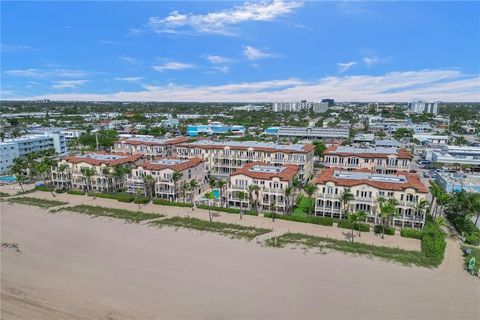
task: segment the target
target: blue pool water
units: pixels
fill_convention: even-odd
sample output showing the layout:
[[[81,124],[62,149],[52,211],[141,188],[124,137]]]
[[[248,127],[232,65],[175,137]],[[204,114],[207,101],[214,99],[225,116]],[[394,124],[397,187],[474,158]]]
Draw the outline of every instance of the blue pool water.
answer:
[[[220,197],[220,191],[219,189],[215,189],[212,191],[215,199],[218,200]]]
[[[0,178],[0,182],[8,183],[15,182],[16,182],[16,177],[12,176],[1,176]]]

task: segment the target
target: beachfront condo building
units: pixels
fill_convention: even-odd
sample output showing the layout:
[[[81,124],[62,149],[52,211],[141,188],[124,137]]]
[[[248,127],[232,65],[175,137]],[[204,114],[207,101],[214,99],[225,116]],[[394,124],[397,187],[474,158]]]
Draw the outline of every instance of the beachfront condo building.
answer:
[[[143,163],[132,169],[127,181],[127,192],[134,194],[140,189],[154,197],[170,200],[177,200],[181,198],[185,199],[189,196],[193,199],[203,190],[206,185],[206,178],[205,163],[203,159],[199,158],[186,159],[170,158],[165,158]],[[149,181],[144,177],[151,176],[154,178]],[[192,181],[196,181],[195,185],[192,189]],[[147,183],[151,183],[150,187]]]
[[[348,189],[354,198],[345,205],[350,212],[363,211],[367,213],[367,222],[379,224],[379,198],[396,200],[396,208],[398,215],[392,221],[394,226],[422,228],[425,221],[425,214],[417,208],[421,201],[426,199],[428,191],[417,175],[406,172],[394,174],[381,174],[365,170],[348,171],[340,168],[329,168],[319,172],[313,181],[317,187],[315,207],[315,213],[319,216],[337,218],[346,218],[343,208],[342,194]]]
[[[247,165],[231,174],[227,188],[227,197],[229,206],[237,208],[253,209],[255,205],[258,209],[280,212],[285,212],[293,207],[292,194],[286,194],[287,188],[291,187],[294,177],[299,175],[299,167],[295,165],[289,164],[278,166],[273,166],[260,162],[254,162]],[[252,185],[258,186],[257,190],[253,190]]]
[[[52,168],[52,183],[59,189],[74,189],[86,191],[103,192],[115,192],[125,188],[126,186],[127,175],[130,167],[139,164],[142,160],[142,154],[135,154],[131,155],[126,153],[109,153],[100,151],[77,156],[68,156],[59,161],[56,167]],[[86,175],[86,170],[81,168],[88,168],[91,172]]]
[[[129,138],[120,140],[115,142],[112,151],[115,152],[122,152],[132,154],[144,154],[145,160],[154,160],[174,156],[175,154],[175,145],[186,142],[190,139],[184,137],[161,139],[141,136]]]
[[[299,168],[299,178],[304,181],[313,176],[314,148],[313,144],[294,144],[284,145],[272,143],[249,141],[223,141],[201,140],[193,142],[180,144],[176,145],[176,153],[179,158],[191,158],[200,157],[206,161],[206,168],[212,176],[228,179],[229,175],[248,164],[254,162],[263,162],[273,166],[283,166],[287,164],[297,165]]]
[[[331,146],[324,153],[324,163],[326,167],[335,167],[348,170],[361,169],[367,169],[379,173],[387,174],[394,173],[401,171],[409,171],[411,167],[412,156],[411,153],[404,149],[381,147],[370,147],[366,148],[347,146]]]

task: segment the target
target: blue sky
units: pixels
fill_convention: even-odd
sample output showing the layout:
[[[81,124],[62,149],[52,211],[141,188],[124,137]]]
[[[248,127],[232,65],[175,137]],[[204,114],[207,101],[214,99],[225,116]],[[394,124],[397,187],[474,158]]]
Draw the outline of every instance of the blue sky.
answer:
[[[271,0],[252,2],[182,2],[1,2],[1,99],[49,98],[55,100],[264,101],[318,100],[328,96],[340,101],[406,101],[419,99],[449,101],[480,101],[480,2],[320,2]]]

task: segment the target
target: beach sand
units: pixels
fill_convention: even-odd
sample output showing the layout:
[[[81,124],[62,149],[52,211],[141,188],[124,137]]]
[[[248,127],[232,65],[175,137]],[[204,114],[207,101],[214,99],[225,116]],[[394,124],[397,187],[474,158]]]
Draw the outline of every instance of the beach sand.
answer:
[[[263,247],[255,241],[234,240],[215,234],[168,228],[161,229],[104,218],[93,219],[84,215],[70,213],[52,214],[40,208],[1,203],[1,242],[18,243],[21,253],[11,249],[2,250],[1,273],[1,303],[2,319],[437,319],[478,319],[480,312],[480,282],[462,270],[461,254],[456,242],[449,240],[446,260],[437,270],[405,266],[383,261],[333,252],[325,255],[299,249],[279,249]]]

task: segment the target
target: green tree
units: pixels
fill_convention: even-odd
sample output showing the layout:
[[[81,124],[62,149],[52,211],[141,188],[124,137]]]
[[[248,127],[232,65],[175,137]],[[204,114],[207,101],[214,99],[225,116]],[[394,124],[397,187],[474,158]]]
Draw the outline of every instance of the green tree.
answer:
[[[208,207],[209,221],[212,222],[213,218],[211,212],[211,201],[215,198],[213,193],[214,192],[210,191],[204,194],[205,197],[208,201]]]
[[[178,195],[177,192],[178,192],[177,183],[183,176],[183,174],[179,172],[174,172],[172,175],[171,180],[173,184],[173,186],[175,197],[175,201],[179,200],[178,199]]]
[[[314,203],[314,201],[313,197],[312,197],[316,190],[316,186],[315,185],[310,183],[306,183],[303,187],[304,190],[308,197],[308,216],[310,216],[312,211],[312,203]]]
[[[340,218],[342,218],[342,214],[344,214],[343,215],[348,217],[348,206],[351,201],[354,200],[354,196],[351,192],[349,188],[345,188],[340,197],[340,201],[342,205],[342,213],[341,213]]]
[[[143,175],[142,178],[145,188],[145,190],[147,197],[152,198],[155,196],[155,178],[151,175]]]
[[[358,222],[359,221],[358,216],[356,213],[353,212],[349,213],[351,212],[347,213],[347,217],[351,230],[351,241],[353,244],[354,240],[354,228],[355,226]]]
[[[91,189],[91,177],[95,175],[95,169],[90,167],[82,167],[80,170],[81,173],[84,178],[85,182],[86,191],[89,192]]]
[[[253,208],[255,208],[255,211],[258,211],[257,200],[258,194],[258,190],[259,192],[260,188],[259,186],[255,184],[252,184],[248,186],[248,191],[250,204],[251,208],[249,209],[254,210]]]

